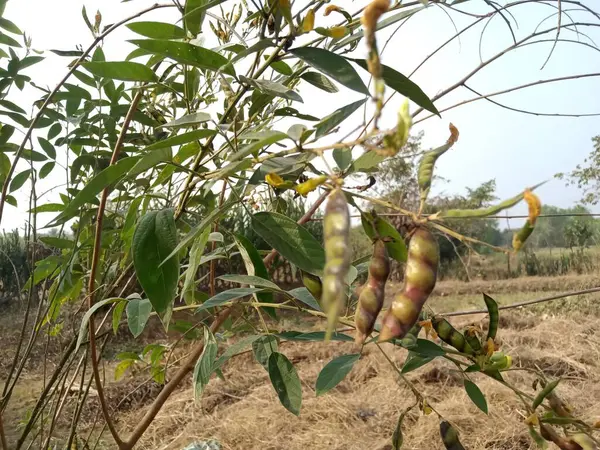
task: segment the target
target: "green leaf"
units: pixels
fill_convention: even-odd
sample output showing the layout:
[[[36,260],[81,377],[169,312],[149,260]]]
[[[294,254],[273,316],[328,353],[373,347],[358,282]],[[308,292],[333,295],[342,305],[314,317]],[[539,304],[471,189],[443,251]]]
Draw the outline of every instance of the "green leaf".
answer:
[[[139,63],[120,61],[113,62],[92,62],[82,63],[82,66],[92,74],[99,77],[125,81],[140,82],[150,82],[158,80],[155,74],[149,67]]]
[[[123,377],[125,373],[131,366],[135,364],[136,360],[130,359],[125,359],[127,360],[120,361],[118,365],[115,367],[114,372],[114,376],[115,382],[119,380]]]
[[[290,107],[283,107],[285,108],[280,108],[274,111],[274,116],[278,117],[280,116],[295,117],[302,120],[311,121],[316,121],[320,120],[317,117],[301,113],[295,109]]]
[[[0,17],[0,27],[12,33],[21,35],[22,33],[18,26],[9,20],[2,17]]]
[[[423,92],[421,88],[407,77],[388,66],[382,65],[382,78],[387,86],[393,89],[397,92],[411,100],[419,106],[439,116],[441,115],[429,97]],[[367,61],[362,59],[357,59],[347,58],[354,62],[364,69],[368,71]]]
[[[380,30],[411,16],[417,12],[422,10],[427,6],[421,6],[409,10],[405,10],[401,11],[397,14],[390,16],[386,17],[382,20],[377,23],[376,30]],[[355,42],[361,39],[364,35],[364,31],[362,30],[358,30],[353,34],[344,38],[335,43],[334,51],[347,45]]]
[[[352,163],[351,168],[349,171],[350,173],[357,172],[361,172],[365,173],[376,172],[378,169],[379,164],[387,158],[386,156],[380,155],[373,151],[366,151]]]
[[[301,59],[309,65],[332,78],[348,88],[362,94],[369,95],[369,90],[361,78],[351,64],[344,58],[330,51],[321,48],[313,47],[301,47],[290,50],[293,55]]]
[[[146,151],[150,151],[162,148],[185,144],[194,141],[198,140],[215,135],[217,131],[206,129],[202,129],[193,131],[174,136],[168,138],[154,143],[145,148]],[[181,120],[189,116],[185,116],[177,120]],[[174,125],[168,125],[172,127]]]
[[[425,365],[434,359],[435,359],[435,356],[422,356],[413,352],[409,352],[407,356],[406,360],[401,370],[402,374],[408,373],[417,369]]]
[[[268,364],[269,358],[271,354],[278,351],[278,342],[277,338],[273,335],[266,335],[260,337],[253,341],[252,346],[253,353],[256,360],[258,362],[268,371]]]
[[[22,153],[22,159],[24,160],[36,162],[43,162],[47,160],[48,158],[44,155],[36,151],[25,149]]]
[[[290,76],[294,73],[292,69],[289,65],[282,61],[275,61],[270,64],[270,67],[277,72],[285,76]]]
[[[259,212],[251,216],[251,223],[253,228],[259,236],[263,238],[271,247],[275,249],[286,259],[300,269],[315,275],[321,275],[325,262],[325,253],[320,243],[303,226],[299,225],[293,220],[286,216],[280,214],[269,212]]]
[[[53,145],[47,140],[43,138],[39,137],[38,136],[38,141],[43,150],[50,158],[55,159],[56,159],[56,151]]]
[[[546,384],[546,385],[535,398],[532,404],[532,410],[534,410],[539,406],[540,406],[546,397],[556,388],[560,381],[560,379],[558,379],[551,382]]]
[[[145,37],[156,39],[186,39],[186,32],[181,28],[173,24],[160,22],[144,21],[132,23],[126,25],[130,30]]]
[[[532,425],[528,425],[529,431],[529,433],[532,438],[536,444],[540,449],[544,450],[548,448],[548,445],[546,441],[535,429]]]
[[[349,117],[366,102],[366,98],[345,106],[338,109],[326,117],[322,119],[319,123],[315,125],[316,131],[316,138],[318,138],[325,135],[338,126]]]
[[[468,396],[479,409],[486,414],[488,414],[488,408],[486,400],[483,394],[477,385],[466,378],[464,381],[464,386]]]
[[[398,419],[396,427],[392,436],[392,450],[401,450],[403,443],[402,424],[404,419],[407,414],[414,406],[411,406],[404,410],[401,414]],[[450,450],[459,450],[458,448]]]
[[[331,360],[321,371],[318,376],[316,383],[316,395],[319,396],[327,392],[339,384],[348,374],[352,369],[354,365],[360,358],[360,354],[354,354],[344,355]]]
[[[124,300],[117,303],[117,304],[113,310],[112,319],[112,324],[113,332],[115,335],[117,334],[121,319],[123,312],[128,304],[128,302]]]
[[[268,131],[261,136],[264,136],[245,146],[235,153],[232,154],[228,159],[228,161],[238,161],[260,150],[265,147],[273,144],[287,138],[287,134],[278,131],[272,130],[266,130]]]
[[[172,302],[175,297],[179,275],[179,259],[177,254],[167,258],[177,246],[177,233],[172,209],[158,211],[152,211],[141,218],[134,233],[132,248],[134,266],[137,277],[155,311],[160,315],[165,315],[172,309]]]
[[[331,93],[335,93],[339,91],[338,87],[326,77],[320,73],[308,71],[299,76],[310,84],[324,91]]]
[[[193,378],[195,398],[197,400],[201,397],[204,390],[208,384],[212,373],[218,349],[218,346],[214,336],[208,328],[205,328],[204,333],[204,348],[202,353],[196,364],[194,371]]]
[[[180,118],[167,123],[160,126],[166,128],[171,128],[188,127],[197,125],[197,124],[209,121],[211,118],[208,113],[200,112],[190,114],[186,115]],[[214,130],[200,130],[203,131],[210,131],[214,133]]]
[[[213,51],[188,43],[163,40],[147,39],[149,40],[134,40],[128,41],[133,44],[149,52],[170,58],[182,64],[185,64],[207,70],[218,71],[222,70],[224,73],[235,76],[235,72],[233,67],[225,57]]]
[[[257,89],[266,94],[298,102],[303,103],[302,97],[298,93],[293,90],[288,88],[282,84],[268,80],[256,80],[240,75],[239,78],[242,82]]]
[[[269,39],[263,39],[258,41],[254,44],[249,47],[245,48],[241,51],[233,58],[232,57],[231,63],[236,62],[252,54],[263,50],[270,47],[274,47],[275,45],[273,41]]]
[[[213,365],[213,371],[220,369],[228,360],[240,353],[245,352],[247,348],[251,346],[255,341],[263,336],[256,335],[252,335],[243,338],[238,341],[227,348],[219,358],[215,362]]]
[[[318,302],[306,287],[298,287],[287,292],[291,295],[296,299],[313,309],[317,311],[321,311],[320,304],[319,306]]]
[[[301,383],[297,373],[293,365],[283,354],[275,352],[270,355],[268,362],[268,369],[271,382],[283,406],[289,411],[297,416],[300,414],[302,399],[302,392]]]
[[[233,288],[219,293],[209,299],[196,309],[195,313],[217,306],[219,306],[225,303],[262,291],[262,288]]]
[[[188,268],[186,270],[184,284],[181,294],[183,297],[189,290],[191,293],[191,298],[186,297],[185,299],[187,304],[195,304],[195,300],[194,296],[195,292],[195,282],[197,274],[197,270],[200,264],[201,259],[210,234],[210,229],[206,228],[202,234],[195,240],[190,251]]]
[[[39,176],[41,180],[45,178],[51,173],[54,168],[56,163],[54,161],[50,161],[43,165],[39,172]]]
[[[102,190],[118,180],[122,177],[138,162],[139,158],[135,157],[130,157],[121,160],[115,164],[106,168],[88,182],[76,195],[61,214],[45,227],[52,227],[60,225],[66,222],[70,219],[78,214],[79,208],[88,202],[93,201]]]
[[[47,204],[39,205],[36,207],[31,209],[31,212],[39,213],[52,212],[59,212],[64,210],[65,206],[64,204],[58,203],[49,203]]]
[[[425,356],[442,356],[446,353],[443,348],[431,341],[424,339],[418,339],[415,347],[411,349],[416,353]]]
[[[281,339],[291,341],[324,341],[326,333],[324,331],[310,332],[286,331],[276,335]],[[354,342],[354,338],[345,334],[337,332],[334,332],[331,337],[331,341],[350,342]]]
[[[172,160],[172,151],[170,147],[166,147],[168,148],[164,148],[152,151],[142,156],[132,169],[128,172],[127,177],[130,179],[135,179],[136,176],[149,170],[155,167],[160,163]]]
[[[37,238],[45,244],[49,246],[64,249],[72,249],[75,241],[68,239],[50,236],[41,236]]]
[[[266,280],[270,279],[269,273],[264,263],[262,258],[252,243],[244,236],[240,234],[235,234],[234,240],[239,250],[248,274]],[[272,292],[261,292],[256,294],[255,294],[260,302],[265,303],[273,303],[274,300]],[[265,308],[265,310],[272,318],[277,319],[276,310],[273,308]]]
[[[194,36],[198,35],[202,29],[202,24],[204,20],[205,14],[205,10],[201,8],[206,6],[208,2],[207,0],[185,0],[184,16],[184,20],[185,28]]]
[[[2,44],[14,47],[18,47],[18,48],[22,47],[20,43],[11,37],[0,32],[0,44]]]
[[[134,337],[137,338],[143,331],[152,311],[152,305],[149,299],[132,299],[127,302],[126,309],[128,327]]]
[[[350,148],[337,148],[333,150],[332,155],[339,169],[342,171],[349,167],[349,166],[352,161],[352,152]]]
[[[274,283],[270,281],[257,276],[243,275],[223,275],[218,277],[220,279],[226,281],[235,283],[252,285],[256,287],[261,287],[279,291],[279,287]]]
[[[10,184],[9,191],[11,193],[21,188],[29,178],[31,174],[31,169],[28,169],[16,175],[12,180]]]
[[[76,345],[74,352],[76,353],[80,347],[87,334],[87,330],[90,319],[97,310],[108,304],[123,300],[120,298],[108,298],[95,303],[92,307],[87,310],[82,319]]]
[[[396,228],[385,219],[378,216],[374,219],[375,225],[374,228],[368,214],[362,213],[361,215],[361,219],[365,232],[370,239],[373,240],[378,236],[381,238],[385,238],[385,245],[389,256],[400,263],[406,262],[408,253],[404,240]]]

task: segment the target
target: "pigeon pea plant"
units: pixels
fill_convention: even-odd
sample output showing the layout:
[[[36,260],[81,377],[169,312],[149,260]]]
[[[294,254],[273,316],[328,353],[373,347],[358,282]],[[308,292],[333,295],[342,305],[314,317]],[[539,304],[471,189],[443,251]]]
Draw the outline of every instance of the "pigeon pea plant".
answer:
[[[198,400],[213,374],[221,375],[227,361],[250,348],[266,370],[284,408],[300,415],[302,391],[298,373],[277,344],[281,341],[355,341],[357,352],[336,358],[324,367],[316,382],[317,396],[334,388],[352,369],[366,345],[377,345],[416,397],[415,408],[439,414],[404,375],[439,357],[458,367],[468,396],[486,414],[487,400],[471,378],[477,371],[514,390],[522,404],[533,439],[543,448],[549,440],[564,449],[596,447],[592,426],[574,417],[556,391],[558,380],[550,381],[538,370],[521,368],[535,374],[539,394],[520,391],[506,378],[513,359],[497,347],[498,305],[485,295],[490,318],[486,337],[479,329],[458,330],[424,304],[435,285],[438,260],[437,236],[446,234],[469,244],[486,244],[452,230],[452,219],[488,217],[526,200],[531,214],[524,228],[515,235],[514,250],[519,250],[533,230],[541,206],[533,187],[493,207],[477,210],[449,210],[423,215],[437,162],[459,139],[458,128],[449,123],[450,136],[444,144],[423,154],[419,170],[420,208],[411,212],[367,194],[377,178],[356,187],[361,176],[372,173],[386,158],[401,157],[413,125],[466,102],[440,109],[435,104],[508,52],[540,42],[578,43],[566,37],[598,23],[571,21],[573,10],[599,20],[600,15],[579,1],[516,0],[503,6],[470,0],[395,2],[376,0],[352,11],[347,6],[319,0],[292,2],[285,0],[178,0],[150,6],[106,27],[99,11],[92,19],[83,8],[83,18],[93,38],[89,47],[50,51],[68,61],[67,73],[54,89],[46,89],[26,75],[27,67],[42,63],[43,57],[13,22],[0,17],[0,114],[8,120],[0,128],[0,222],[11,207],[27,208],[32,239],[36,242],[42,213],[54,213],[42,227],[58,229],[58,235],[43,241],[57,251],[43,260],[36,257],[36,246],[29,246],[32,274],[22,289],[27,298],[19,344],[6,376],[0,403],[0,435],[3,448],[48,448],[56,443],[52,434],[72,387],[79,387],[69,431],[61,443],[70,448],[80,441],[80,417],[91,387],[95,388],[105,426],[117,449],[129,450],[138,443],[172,392],[191,375]],[[501,17],[513,35],[512,43],[431,98],[411,78],[430,56],[408,77],[391,68],[378,36],[434,8],[453,14],[461,10],[473,21],[448,39],[435,53],[476,25]],[[127,436],[113,414],[105,392],[103,348],[124,325],[137,338],[152,315],[167,329],[177,329],[196,342],[177,365],[172,355],[177,344],[151,344],[142,351],[118,354],[117,377],[131,370],[146,371],[163,387]],[[45,369],[45,386],[18,429],[2,420],[37,341],[66,339],[61,359]],[[308,84],[329,96],[341,91],[358,99],[325,115],[306,112],[301,95]],[[370,264],[348,253],[349,207],[360,211],[363,227],[375,246]],[[530,3],[559,17],[556,25],[543,23],[529,34],[516,38],[511,23],[520,6]],[[271,249],[261,252],[243,235],[220,226],[232,212],[245,207],[253,230]],[[405,264],[405,285],[378,323],[391,259]],[[307,286],[285,291],[270,278],[269,269],[279,260],[289,261]],[[123,26],[130,30],[132,51],[123,61],[112,61],[101,45]],[[322,322],[322,332],[280,330],[277,320],[282,313],[313,317]],[[380,205],[406,215],[413,225],[404,237],[388,222],[363,206]],[[221,280],[241,286],[216,293],[216,264],[238,258],[247,272],[220,275]],[[309,209],[297,222],[279,212],[291,196],[307,196]],[[27,87],[42,93],[31,114],[8,98]],[[457,430],[440,415],[440,433],[446,448],[462,448]],[[324,203],[323,244],[303,226]],[[384,341],[409,350],[404,366],[398,368],[380,345]],[[58,200],[49,203],[36,186],[52,177],[60,183]],[[158,10],[170,11],[172,22],[147,21],[143,16]],[[196,323],[184,325],[177,320],[178,311],[195,310]],[[401,448],[404,411],[392,439],[394,448]],[[369,278],[361,293],[355,292],[355,279],[368,268]],[[397,111],[390,111],[389,100],[398,93],[406,99]],[[29,188],[28,205],[20,205],[16,192]],[[362,109],[365,120],[349,125],[354,113]],[[210,266],[208,280],[198,277],[200,268]],[[396,125],[386,130],[381,125],[386,116]],[[73,315],[73,302],[86,312]],[[0,0],[0,12],[4,16],[6,0]],[[208,281],[209,295],[199,288]],[[481,94],[469,101],[489,98]]]

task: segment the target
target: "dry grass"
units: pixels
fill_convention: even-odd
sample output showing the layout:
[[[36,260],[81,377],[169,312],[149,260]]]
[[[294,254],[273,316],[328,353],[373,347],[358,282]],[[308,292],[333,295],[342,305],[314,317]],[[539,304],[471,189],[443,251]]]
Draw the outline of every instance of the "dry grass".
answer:
[[[213,378],[200,402],[194,402],[191,387],[180,390],[169,400],[139,445],[144,449],[178,450],[195,440],[217,439],[225,449],[265,450],[346,449],[388,450],[398,415],[414,401],[411,391],[399,380],[397,374],[375,347],[367,347],[364,355],[346,379],[330,393],[317,398],[313,389],[320,369],[333,357],[356,351],[350,343],[283,343],[281,349],[296,366],[303,383],[303,403],[300,417],[293,416],[280,405],[264,370],[248,353],[233,360],[224,369],[226,381]],[[564,377],[558,392],[574,408],[578,417],[591,422],[600,416],[600,378],[597,365],[600,361],[598,318],[573,314],[568,317],[530,315],[524,312],[508,312],[503,315],[500,337],[503,349],[514,357],[517,367],[540,367],[553,377]],[[408,375],[410,379],[437,410],[460,429],[463,443],[467,449],[492,449],[513,450],[534,448],[523,422],[523,409],[515,395],[507,388],[488,378],[478,374],[473,377],[487,397],[490,408],[489,416],[485,416],[470,402],[463,389],[461,376],[446,362],[436,361]],[[426,416],[414,409],[404,422],[405,449],[443,449],[438,434],[438,420],[435,414]],[[512,371],[505,377],[521,389],[531,392],[532,375],[524,371]],[[397,364],[401,365],[406,357],[406,351],[385,344],[385,350]],[[143,408],[120,416],[120,424],[134,424],[144,412]],[[472,324],[468,317],[454,321],[457,326]]]

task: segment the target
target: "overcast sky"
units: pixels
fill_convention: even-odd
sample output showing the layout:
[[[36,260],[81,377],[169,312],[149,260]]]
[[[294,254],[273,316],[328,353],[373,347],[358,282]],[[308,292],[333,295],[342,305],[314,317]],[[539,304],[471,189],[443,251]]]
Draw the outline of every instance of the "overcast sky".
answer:
[[[460,130],[460,140],[451,151],[442,157],[436,169],[437,174],[450,181],[437,183],[434,192],[464,192],[465,186],[474,187],[489,179],[496,178],[500,198],[508,197],[537,182],[552,178],[555,173],[572,170],[592,150],[591,137],[600,134],[600,117],[540,117],[512,112],[482,100],[443,113],[441,119],[434,117],[416,126],[414,132],[425,131],[425,146],[438,146],[448,138],[448,122],[454,123]],[[93,38],[80,16],[82,5],[86,6],[91,17],[99,7],[103,15],[103,24],[110,24],[153,4],[154,0],[138,0],[122,3],[118,0],[78,1],[10,0],[4,15],[33,38],[33,47],[39,50],[74,49],[76,43],[87,47]],[[541,70],[552,43],[529,46],[506,55],[483,70],[469,81],[469,86],[485,94],[541,79],[593,72],[600,73],[600,53],[593,49],[567,43],[559,43],[549,63]],[[479,64],[479,49],[484,61],[512,42],[509,30],[501,18],[495,18],[488,26],[480,47],[479,36],[483,27],[475,27],[434,57],[411,78],[431,97],[457,81]],[[455,32],[453,24],[441,7],[430,7],[411,18],[396,34],[383,56],[383,63],[407,75],[430,53]],[[600,113],[600,77],[548,84],[493,98],[512,107],[548,113]],[[301,111],[322,117],[339,107],[361,98],[357,94],[343,89],[337,94],[327,94],[309,85],[300,89],[305,105],[293,105]],[[26,72],[37,83],[53,87],[64,74],[69,60],[46,53],[47,59]],[[556,179],[538,190],[543,202],[563,207],[573,206],[581,197],[581,192]],[[538,5],[521,7],[512,10],[518,22],[517,39],[531,33],[540,21],[554,12],[553,8]],[[123,29],[110,35],[103,45],[108,60],[122,59],[133,47],[123,41],[134,36],[128,30]],[[0,227],[8,229],[22,226],[26,218],[26,191],[17,195],[20,204],[18,210],[8,205]],[[463,88],[436,103],[439,109],[475,96]],[[39,90],[12,94],[9,98],[29,110],[28,105],[39,97]],[[176,21],[177,15],[174,8],[151,13],[138,20]],[[459,30],[474,18],[453,12],[451,16]],[[53,175],[38,188],[38,193],[62,182],[59,174]],[[400,99],[390,104],[387,125],[394,121]],[[570,13],[576,21],[595,22],[590,14]],[[600,30],[585,28],[585,34],[600,43]],[[353,12],[363,1],[338,2]],[[473,12],[488,11],[473,0],[474,7],[466,10]],[[541,25],[540,29],[548,28],[557,20],[555,15]],[[207,47],[215,43],[206,22]],[[318,15],[317,27],[333,22]],[[587,6],[598,8],[598,0],[582,0]],[[364,48],[361,44],[355,55],[364,57]],[[563,36],[575,39],[574,34],[563,31]],[[380,37],[381,44],[394,27]],[[524,212],[524,207],[517,207],[514,212]],[[41,223],[52,218],[46,214]]]

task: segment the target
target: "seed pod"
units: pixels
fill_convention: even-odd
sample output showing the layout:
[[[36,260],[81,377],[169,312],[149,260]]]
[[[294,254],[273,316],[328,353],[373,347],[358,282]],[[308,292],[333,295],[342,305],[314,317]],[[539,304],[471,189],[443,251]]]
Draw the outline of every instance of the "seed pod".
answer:
[[[472,348],[475,353],[480,353],[482,352],[482,348],[481,343],[479,339],[475,330],[471,328],[469,328],[464,332],[464,336],[467,342],[471,348]]]
[[[559,435],[553,428],[546,424],[541,423],[540,426],[540,433],[545,440],[552,442],[562,450],[582,450],[582,447],[577,443],[569,439],[567,439]]]
[[[570,406],[565,403],[553,390],[547,396],[548,401],[552,409],[558,416],[563,417],[571,417],[572,410],[571,410]]]
[[[331,12],[341,12],[342,10],[339,6],[330,4],[326,7],[324,12],[324,16],[328,16]]]
[[[468,354],[474,354],[473,350],[466,340],[464,336],[457,330],[445,319],[441,317],[435,317],[431,319],[433,327],[442,341],[450,345],[459,351]]]
[[[305,197],[311,192],[318,188],[321,185],[327,181],[328,176],[322,175],[317,177],[308,179],[308,180],[298,185],[294,188],[297,193]]]
[[[322,283],[320,278],[316,276],[306,272],[302,271],[302,281],[304,285],[315,299],[320,303],[322,295]]]
[[[404,283],[402,291],[395,297],[390,308],[386,313],[382,323],[382,327],[379,337],[380,342],[395,338],[403,338],[418,320],[420,312],[425,302],[435,286],[439,260],[439,251],[436,239],[429,231],[423,228],[418,228],[414,233],[409,244],[408,255],[404,277]]]
[[[347,201],[341,189],[337,188],[329,195],[323,222],[326,262],[324,270],[322,302],[324,310],[328,316],[328,323],[325,341],[329,340],[336,325],[338,316],[345,302],[345,282],[350,263],[349,244],[349,236],[350,220]]]
[[[418,181],[421,193],[420,197],[422,204],[426,199],[430,189],[433,176],[433,169],[438,158],[451,148],[458,139],[459,133],[457,128],[451,123],[449,127],[451,134],[447,141],[444,145],[425,153],[419,164],[418,173]]]
[[[450,425],[451,424],[443,419],[440,423],[440,434],[444,445],[447,450],[465,450],[459,440],[459,435],[456,429]]]
[[[519,251],[527,240],[534,230],[534,225],[533,227],[528,219],[522,228],[518,232],[513,235],[512,246],[515,251]]]
[[[369,273],[368,278],[360,294],[355,314],[356,334],[356,343],[362,345],[364,341],[371,333],[375,324],[376,319],[383,305],[385,291],[385,287],[390,271],[390,263],[385,244],[382,240],[376,240],[374,246],[373,255],[369,267]]]

